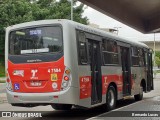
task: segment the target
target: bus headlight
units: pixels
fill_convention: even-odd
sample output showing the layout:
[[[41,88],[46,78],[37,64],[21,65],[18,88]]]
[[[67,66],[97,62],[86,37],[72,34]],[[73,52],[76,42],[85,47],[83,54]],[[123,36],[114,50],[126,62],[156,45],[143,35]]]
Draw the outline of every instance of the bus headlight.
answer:
[[[69,88],[71,81],[71,72],[66,66],[64,73],[62,81],[61,90],[65,90],[65,89]]]

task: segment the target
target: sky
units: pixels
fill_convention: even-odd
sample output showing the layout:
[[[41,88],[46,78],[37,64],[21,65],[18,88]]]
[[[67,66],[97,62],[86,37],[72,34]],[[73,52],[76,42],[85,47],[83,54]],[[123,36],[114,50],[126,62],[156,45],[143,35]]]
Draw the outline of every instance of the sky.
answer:
[[[84,10],[86,11],[84,11],[83,16],[87,16],[87,19],[88,17],[90,23],[93,23],[99,25],[100,28],[107,28],[122,27],[117,30],[119,30],[118,35],[124,38],[131,39],[129,40],[144,41],[154,41],[154,34],[144,34],[122,23],[117,21],[118,20],[113,19],[110,17],[99,12],[95,10],[90,7],[86,7],[88,8]],[[156,41],[160,41],[160,33],[156,33],[155,35],[155,39]]]

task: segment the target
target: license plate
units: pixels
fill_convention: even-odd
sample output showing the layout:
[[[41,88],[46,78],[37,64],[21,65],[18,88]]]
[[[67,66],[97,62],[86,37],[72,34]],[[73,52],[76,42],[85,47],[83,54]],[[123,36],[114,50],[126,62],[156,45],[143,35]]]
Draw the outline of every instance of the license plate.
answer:
[[[43,84],[39,81],[32,81],[30,84],[30,85],[35,87],[40,86]]]

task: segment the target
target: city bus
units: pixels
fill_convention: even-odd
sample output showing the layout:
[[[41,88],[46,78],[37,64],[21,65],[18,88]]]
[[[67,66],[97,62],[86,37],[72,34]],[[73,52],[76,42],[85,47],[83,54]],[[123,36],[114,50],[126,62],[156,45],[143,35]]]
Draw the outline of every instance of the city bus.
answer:
[[[63,19],[56,19],[54,20],[44,20],[28,22],[6,27],[5,46],[5,58],[6,74],[7,78],[6,83],[6,87],[8,103],[14,106],[29,107],[44,105],[50,105],[57,110],[68,110],[74,107],[83,108],[90,108],[102,105],[105,109],[110,110],[115,108],[117,100],[121,100],[130,96],[134,96],[135,100],[143,100],[143,92],[148,92],[153,90],[152,59],[152,52],[148,46],[142,43],[121,38],[116,35],[72,21]]]

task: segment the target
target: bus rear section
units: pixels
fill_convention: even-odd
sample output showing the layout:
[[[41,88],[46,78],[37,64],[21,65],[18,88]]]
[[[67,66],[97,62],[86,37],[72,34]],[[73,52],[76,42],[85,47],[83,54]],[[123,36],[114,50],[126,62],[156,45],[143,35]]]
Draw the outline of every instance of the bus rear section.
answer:
[[[70,108],[72,103],[75,101],[70,100],[74,94],[74,90],[70,87],[71,81],[71,71],[68,67],[64,65],[63,38],[62,25],[53,25],[48,26],[44,26],[26,27],[28,26],[13,28],[8,28],[7,31],[6,36],[8,48],[6,52],[8,55],[6,58],[7,83],[7,94],[8,102],[13,105],[18,106],[31,106],[43,104],[48,104],[57,103],[52,105],[55,108]],[[59,103],[63,104],[63,106],[58,106]]]

